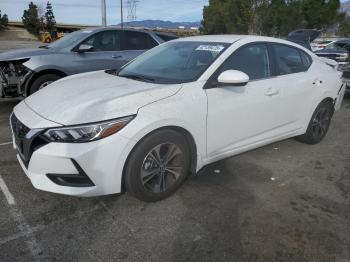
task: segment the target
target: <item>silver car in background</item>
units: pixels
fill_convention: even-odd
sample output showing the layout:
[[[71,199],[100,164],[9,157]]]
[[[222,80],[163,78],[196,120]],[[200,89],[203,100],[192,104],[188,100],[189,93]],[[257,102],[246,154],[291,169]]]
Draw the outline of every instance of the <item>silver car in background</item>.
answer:
[[[176,36],[169,34],[144,30],[113,28],[114,27],[105,27],[80,30],[67,35],[61,39],[46,46],[34,49],[22,49],[6,52],[0,54],[0,97],[7,97],[28,96],[49,84],[63,77],[74,74],[105,69],[118,69],[128,62],[147,50],[152,48],[164,42],[177,38]]]

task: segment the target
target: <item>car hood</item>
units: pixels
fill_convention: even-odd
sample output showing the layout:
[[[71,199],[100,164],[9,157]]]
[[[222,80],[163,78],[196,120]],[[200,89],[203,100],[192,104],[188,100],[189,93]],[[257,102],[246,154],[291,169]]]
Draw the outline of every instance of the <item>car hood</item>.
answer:
[[[180,89],[182,85],[163,85],[143,82],[115,76],[103,71],[88,73],[70,76],[55,82],[25,99],[24,103],[40,116],[46,119],[62,125],[73,125],[96,122],[136,114],[139,108],[153,102],[173,95]]]
[[[37,56],[44,55],[52,53],[52,50],[48,49],[37,48],[35,49],[21,49],[0,53],[0,62],[2,61],[21,60],[19,59],[29,58],[33,56]]]

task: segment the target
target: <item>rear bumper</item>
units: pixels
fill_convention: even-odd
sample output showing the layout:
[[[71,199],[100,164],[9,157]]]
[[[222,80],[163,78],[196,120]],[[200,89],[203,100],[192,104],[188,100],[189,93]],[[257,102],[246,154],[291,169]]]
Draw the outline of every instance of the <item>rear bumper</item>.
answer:
[[[344,98],[345,92],[347,86],[344,82],[338,92],[338,94],[336,100],[335,106],[334,107],[335,111],[338,111],[340,109]]]

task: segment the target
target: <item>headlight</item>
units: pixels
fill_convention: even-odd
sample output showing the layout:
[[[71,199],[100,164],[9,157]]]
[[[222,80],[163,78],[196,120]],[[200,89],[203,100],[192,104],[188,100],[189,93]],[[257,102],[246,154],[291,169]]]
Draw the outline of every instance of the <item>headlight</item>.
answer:
[[[128,116],[128,117],[97,123],[82,125],[66,127],[49,129],[44,133],[45,138],[53,142],[74,143],[81,143],[93,141],[104,138],[116,133],[129,123],[135,116]]]

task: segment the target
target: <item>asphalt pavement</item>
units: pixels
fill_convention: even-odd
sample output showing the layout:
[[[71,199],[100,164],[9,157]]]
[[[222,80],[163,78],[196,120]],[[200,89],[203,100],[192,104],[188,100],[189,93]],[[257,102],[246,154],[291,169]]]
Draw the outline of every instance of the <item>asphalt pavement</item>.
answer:
[[[340,112],[335,115],[328,135],[322,143],[312,146],[290,139],[215,163],[203,169],[199,174],[191,176],[177,193],[165,200],[155,203],[143,203],[126,194],[91,198],[78,198],[48,193],[34,189],[17,162],[12,146],[8,118],[18,100],[2,99],[0,104],[0,261],[270,261],[328,261],[345,262],[350,260],[350,99],[346,98]]]

